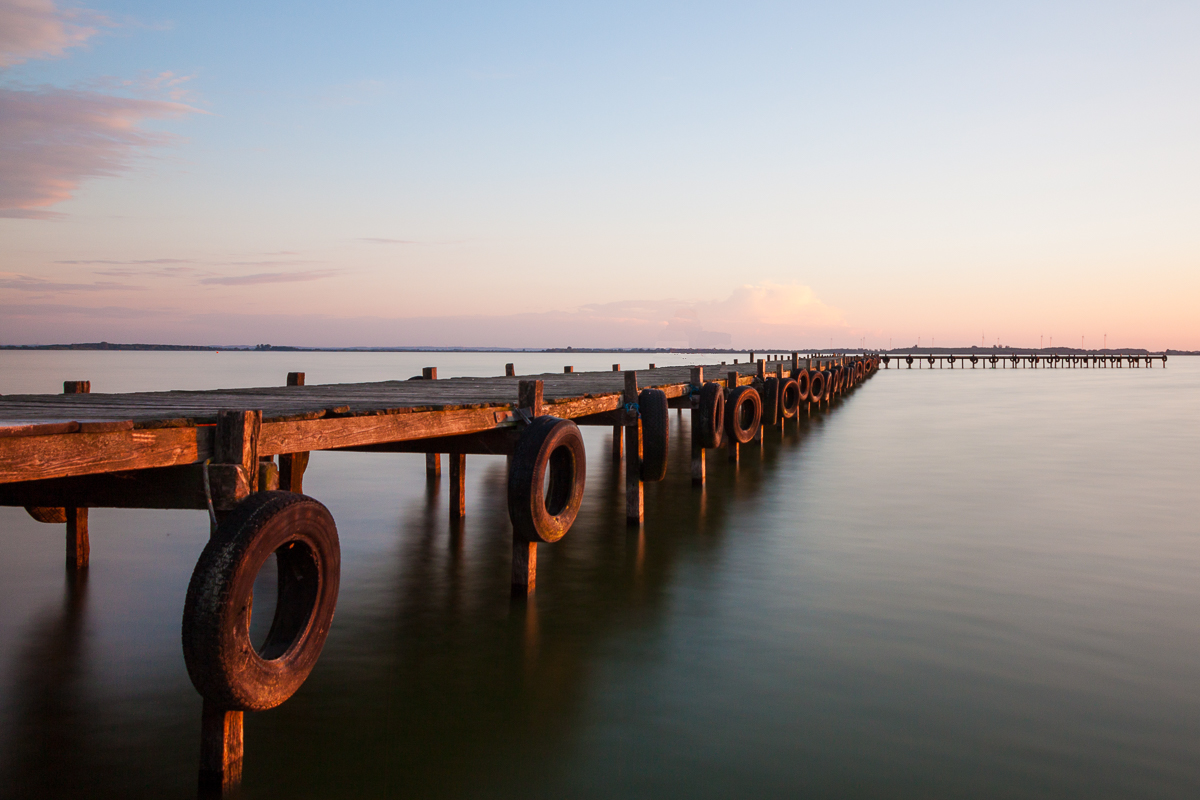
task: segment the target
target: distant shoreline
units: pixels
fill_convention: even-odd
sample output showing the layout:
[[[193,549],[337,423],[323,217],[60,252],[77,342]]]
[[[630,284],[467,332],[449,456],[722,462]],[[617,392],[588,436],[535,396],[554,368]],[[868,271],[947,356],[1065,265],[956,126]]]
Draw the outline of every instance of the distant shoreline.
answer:
[[[489,347],[310,347],[261,345],[183,345],[97,342],[85,343],[34,345],[0,345],[0,350],[31,351],[163,351],[196,352],[416,352],[527,353],[614,353],[689,354],[729,354],[756,353],[789,354],[790,349],[770,349],[662,348],[515,348]],[[1061,354],[1161,355],[1200,355],[1200,351],[1173,350],[1151,351],[1141,348],[1117,348],[1087,349],[1066,347],[1028,348],[1004,346],[998,347],[972,346],[957,348],[931,347],[893,348],[888,350],[837,348],[814,349],[801,351],[834,354],[869,352],[884,355],[946,355],[963,353],[968,355]]]

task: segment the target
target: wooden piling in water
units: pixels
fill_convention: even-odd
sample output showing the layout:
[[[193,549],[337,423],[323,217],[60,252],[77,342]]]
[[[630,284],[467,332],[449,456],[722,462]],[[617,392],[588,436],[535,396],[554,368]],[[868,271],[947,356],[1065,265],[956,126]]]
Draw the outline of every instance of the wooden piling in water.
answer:
[[[644,519],[644,500],[640,469],[642,453],[641,419],[636,411],[639,391],[636,371],[625,371],[624,376],[625,385],[623,394],[627,419],[625,426],[625,444],[626,454],[625,465],[626,515],[627,523],[633,525],[641,525]]]
[[[690,379],[692,401],[691,406],[691,478],[693,485],[703,486],[706,479],[705,450],[702,444],[700,425],[700,411],[698,401],[698,393],[704,384],[704,367],[692,367]]]

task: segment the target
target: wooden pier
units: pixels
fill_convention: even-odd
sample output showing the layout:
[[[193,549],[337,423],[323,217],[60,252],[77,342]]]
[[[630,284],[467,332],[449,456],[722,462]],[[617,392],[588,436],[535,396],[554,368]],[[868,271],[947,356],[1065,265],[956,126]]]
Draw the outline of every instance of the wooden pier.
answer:
[[[643,482],[662,480],[666,473],[670,409],[691,413],[691,481],[703,485],[707,451],[723,447],[732,461],[768,427],[815,413],[878,371],[881,357],[792,355],[700,366],[581,372],[518,376],[510,363],[503,377],[440,379],[432,366],[410,380],[306,386],[303,373],[291,373],[280,387],[205,391],[93,394],[87,381],[66,381],[63,395],[0,395],[0,505],[24,507],[38,521],[65,525],[67,568],[77,575],[87,570],[90,550],[87,509],[99,507],[194,509],[207,512],[211,536],[191,579],[183,611],[183,650],[190,677],[203,698],[200,774],[202,791],[221,795],[241,782],[242,713],[275,708],[299,688],[315,665],[332,621],[340,576],[340,552],[335,523],[323,505],[302,493],[309,452],[320,450],[424,454],[428,478],[440,478],[443,454],[448,462],[451,519],[464,516],[466,455],[505,455],[508,459],[508,508],[513,537],[511,594],[519,601],[536,589],[537,544],[555,542],[568,532],[578,512],[585,486],[586,456],[578,425],[605,425],[615,431],[611,458],[625,466],[625,515],[630,526],[644,520]],[[275,554],[279,575],[275,616],[264,644],[256,650],[250,643],[248,629],[254,579],[270,555]]]

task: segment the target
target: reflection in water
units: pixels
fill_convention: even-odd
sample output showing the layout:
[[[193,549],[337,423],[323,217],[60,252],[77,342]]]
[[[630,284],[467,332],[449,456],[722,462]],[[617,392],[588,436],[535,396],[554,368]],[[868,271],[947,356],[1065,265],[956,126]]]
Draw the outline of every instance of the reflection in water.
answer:
[[[56,763],[59,753],[76,763],[86,758],[80,733],[90,705],[84,686],[86,656],[83,639],[86,612],[88,572],[86,568],[66,570],[64,598],[60,607],[38,614],[28,631],[26,644],[18,654],[14,668],[12,724],[4,732],[4,766],[0,778],[7,793],[15,797],[52,797],[85,796],[94,788],[85,769],[64,769]]]

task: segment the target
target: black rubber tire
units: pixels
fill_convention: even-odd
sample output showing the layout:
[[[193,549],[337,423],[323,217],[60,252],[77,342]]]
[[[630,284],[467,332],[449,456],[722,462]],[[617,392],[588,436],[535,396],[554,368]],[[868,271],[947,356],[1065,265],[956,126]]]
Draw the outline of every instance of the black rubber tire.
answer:
[[[306,680],[321,653],[336,607],[340,573],[340,548],[334,519],[321,503],[304,495],[280,491],[254,493],[236,506],[221,522],[200,556],[189,583],[183,616],[182,639],[185,664],[193,685],[205,699],[224,710],[255,711],[270,709],[286,701]],[[254,581],[270,554],[276,553],[279,579],[275,616],[261,652],[255,649],[248,634]]]
[[[798,401],[797,406],[809,400],[811,385],[811,374],[809,370],[805,369],[801,369],[796,372],[794,379],[797,385],[798,393]]]
[[[657,389],[644,389],[639,392],[638,401],[639,411],[642,423],[642,457],[640,467],[640,474],[642,482],[657,482],[666,478],[669,443],[669,408],[667,396],[664,391]]]
[[[724,431],[725,399],[723,386],[716,382],[709,382],[704,384],[700,391],[697,412],[697,422],[700,446],[704,448],[718,448],[724,443]]]
[[[909,366],[913,363],[913,359],[911,355],[910,355],[906,357],[906,362]]]
[[[762,415],[762,401],[758,392],[751,386],[742,386],[732,390],[726,400],[726,433],[732,443],[746,444],[752,440],[760,427]]]
[[[554,542],[562,538],[573,524],[582,502],[586,473],[586,458],[582,435],[574,422],[547,415],[534,418],[518,438],[511,461],[508,484],[508,510],[515,537],[528,542]]]
[[[810,370],[810,402],[819,402],[824,399],[827,387],[827,378],[824,372],[816,370]]]
[[[790,379],[784,379],[780,404],[780,413],[783,418],[788,419],[794,418],[798,412],[801,402],[800,393],[797,381],[789,378]]]

